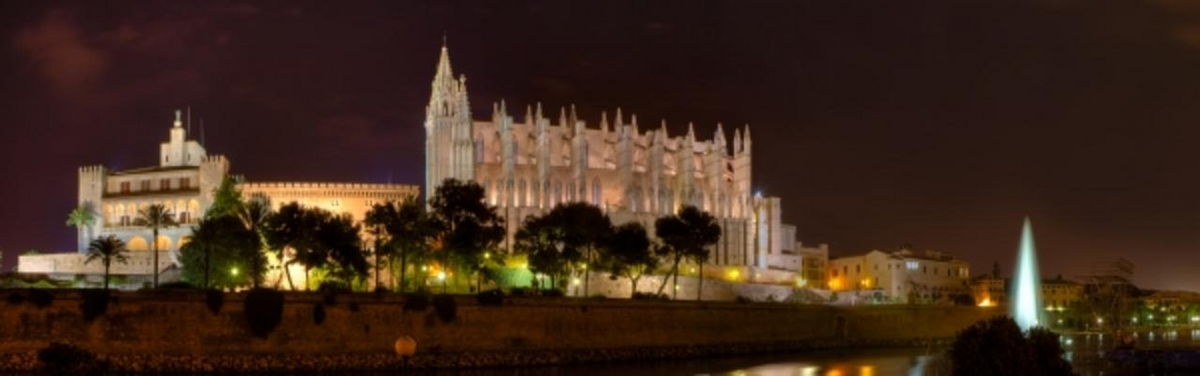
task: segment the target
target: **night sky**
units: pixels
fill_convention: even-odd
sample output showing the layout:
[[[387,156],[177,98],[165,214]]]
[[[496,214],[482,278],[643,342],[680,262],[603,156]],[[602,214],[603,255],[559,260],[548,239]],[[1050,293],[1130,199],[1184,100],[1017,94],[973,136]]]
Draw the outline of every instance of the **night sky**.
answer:
[[[944,251],[970,261],[975,275],[990,272],[993,260],[1010,272],[1023,216],[1032,217],[1044,274],[1085,274],[1090,263],[1124,257],[1138,265],[1134,280],[1143,287],[1200,290],[1200,227],[1200,3],[1185,0],[1137,1],[1072,0],[1020,1],[823,1],[753,3],[581,2],[307,2],[227,3],[199,2],[0,1],[0,242],[6,270],[25,249],[69,251],[76,232],[63,223],[76,202],[77,166],[103,164],[116,170],[154,165],[176,108],[192,107],[193,134],[203,117],[207,151],[228,156],[234,172],[252,180],[395,182],[421,184],[423,173],[422,121],[439,48],[446,35],[455,72],[466,74],[475,119],[489,119],[492,102],[505,99],[519,120],[526,104],[541,101],[555,118],[560,106],[574,104],[594,128],[604,110],[637,114],[644,130],[665,117],[673,134],[682,134],[690,120],[705,140],[721,121],[727,126],[752,125],[755,187],[783,199],[785,221],[796,225],[805,244],[830,243],[835,256],[909,245]]]

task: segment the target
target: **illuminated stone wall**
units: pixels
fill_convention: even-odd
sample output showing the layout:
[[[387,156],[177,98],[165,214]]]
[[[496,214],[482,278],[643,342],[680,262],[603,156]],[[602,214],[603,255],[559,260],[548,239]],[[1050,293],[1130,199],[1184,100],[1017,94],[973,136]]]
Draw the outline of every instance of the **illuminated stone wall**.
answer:
[[[201,292],[120,293],[105,315],[89,323],[82,320],[77,292],[50,290],[55,297],[50,307],[38,308],[29,303],[10,305],[0,312],[0,354],[24,353],[43,347],[53,340],[69,342],[103,354],[199,356],[214,355],[273,356],[323,354],[350,356],[391,355],[393,343],[399,336],[410,336],[418,342],[418,354],[444,354],[505,351],[569,351],[607,349],[752,345],[800,343],[812,346],[842,343],[865,345],[947,338],[974,322],[1002,311],[972,307],[897,306],[846,308],[812,305],[663,302],[554,298],[510,298],[501,306],[479,306],[471,296],[457,298],[457,320],[447,323],[437,318],[432,308],[421,312],[404,312],[402,300],[395,295],[338,295],[335,303],[323,305],[325,320],[318,324],[313,318],[314,306],[326,300],[320,294],[288,296],[281,325],[264,340],[249,335],[239,294],[227,294],[221,312],[214,316],[206,306]]]

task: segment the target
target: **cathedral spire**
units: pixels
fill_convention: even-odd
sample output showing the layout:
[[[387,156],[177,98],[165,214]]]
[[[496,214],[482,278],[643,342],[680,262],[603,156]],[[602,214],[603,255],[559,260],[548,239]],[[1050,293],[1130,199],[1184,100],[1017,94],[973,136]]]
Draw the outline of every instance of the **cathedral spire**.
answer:
[[[609,125],[606,111],[602,111],[602,116],[600,124],[601,130],[602,135],[606,136],[609,132]]]

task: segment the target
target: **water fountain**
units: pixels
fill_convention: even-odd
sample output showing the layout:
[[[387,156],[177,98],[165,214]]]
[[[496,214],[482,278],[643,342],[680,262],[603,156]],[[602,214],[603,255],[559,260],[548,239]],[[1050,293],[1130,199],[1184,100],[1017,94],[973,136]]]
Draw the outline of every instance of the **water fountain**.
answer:
[[[1041,321],[1042,312],[1041,307],[1040,273],[1038,267],[1030,218],[1026,217],[1024,223],[1013,280],[1014,285],[1011,308],[1011,315],[1021,329],[1026,331],[1033,327],[1038,326]]]

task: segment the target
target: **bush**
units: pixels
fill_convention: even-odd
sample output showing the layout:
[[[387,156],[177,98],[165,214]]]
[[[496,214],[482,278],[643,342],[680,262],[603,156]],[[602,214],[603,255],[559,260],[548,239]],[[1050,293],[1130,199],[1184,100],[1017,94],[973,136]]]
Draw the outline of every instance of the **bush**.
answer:
[[[319,303],[315,305],[314,304],[312,313],[313,317],[313,322],[317,325],[321,325],[325,321],[326,317],[326,313],[323,304]]]
[[[634,292],[630,299],[637,300],[670,300],[669,296],[665,294],[650,293],[642,292]]]
[[[427,309],[430,303],[430,296],[428,292],[422,289],[416,292],[407,294],[405,296],[403,309],[405,312],[414,311],[423,311]]]
[[[214,316],[219,314],[223,306],[224,302],[224,294],[222,291],[214,289],[207,289],[205,292],[206,303],[209,310]]]
[[[481,292],[475,295],[479,305],[484,306],[500,306],[503,304],[504,296],[503,292],[498,289],[494,289]]]
[[[328,292],[339,293],[350,292],[352,291],[351,286],[347,283],[343,281],[330,279],[325,279],[318,285],[317,291],[322,292]]]
[[[1063,353],[1056,334],[1042,328],[1030,329],[1028,339],[1012,319],[1004,316],[1000,316],[991,319],[980,321],[958,334],[949,352],[953,374],[958,375],[1071,375],[1071,365],[1061,358]]]
[[[559,289],[550,289],[548,290],[541,290],[540,292],[542,296],[547,297],[562,297],[565,295],[563,291]]]
[[[48,307],[53,303],[54,297],[50,292],[40,289],[28,289],[28,301],[30,302],[39,309]]]
[[[457,317],[457,304],[455,300],[451,295],[445,294],[440,294],[435,297],[434,298],[433,302],[436,314],[444,322],[453,322]]]
[[[264,339],[276,328],[281,321],[282,317],[283,303],[283,293],[274,290],[261,288],[257,288],[249,291],[244,300],[244,312],[248,321],[250,330],[254,335]]]
[[[168,289],[172,290],[183,289],[196,289],[197,287],[187,282],[183,281],[175,281],[173,282],[164,283],[159,285],[158,289]]]
[[[108,367],[107,362],[98,359],[96,355],[84,349],[66,343],[54,342],[48,346],[37,351],[38,367],[41,372],[48,374],[102,374]]]
[[[91,322],[96,318],[106,313],[109,301],[109,291],[100,289],[88,289],[81,292],[80,310],[85,322]]]
[[[522,297],[530,295],[528,290],[524,288],[518,287],[514,287],[509,290],[509,295],[515,297]]]

